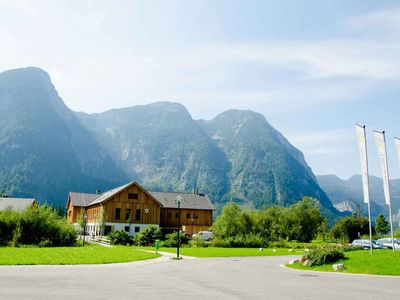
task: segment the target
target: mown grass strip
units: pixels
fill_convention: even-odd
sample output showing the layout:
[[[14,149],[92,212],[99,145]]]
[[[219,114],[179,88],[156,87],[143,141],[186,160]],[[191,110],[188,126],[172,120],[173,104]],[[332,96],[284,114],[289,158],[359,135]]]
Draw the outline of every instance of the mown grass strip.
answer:
[[[19,247],[15,248],[9,247],[0,247],[0,265],[64,265],[87,264],[102,264],[128,262],[151,259],[159,257],[160,255],[152,253],[136,250],[131,247],[121,246],[117,246],[112,248],[108,248],[96,245],[90,245],[83,247],[51,247],[47,248],[25,247]]]
[[[202,247],[194,248],[184,247],[180,249],[180,254],[186,256],[191,256],[200,258],[221,257],[235,257],[258,256],[272,256],[295,255],[300,255],[304,253],[304,250],[293,250],[289,251],[289,249],[281,248],[272,249],[270,248],[265,248],[261,251],[257,248],[226,248],[208,247],[200,248]],[[172,253],[176,253],[176,248],[166,248],[162,247],[159,251]],[[141,247],[140,249],[155,250],[155,247]]]

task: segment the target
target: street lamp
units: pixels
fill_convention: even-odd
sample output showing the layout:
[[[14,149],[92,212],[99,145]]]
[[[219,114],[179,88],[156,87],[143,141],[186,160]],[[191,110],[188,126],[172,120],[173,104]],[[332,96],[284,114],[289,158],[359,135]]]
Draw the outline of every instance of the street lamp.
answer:
[[[87,216],[86,211],[84,215],[84,219],[83,234],[83,246],[85,245],[86,231],[87,220]]]
[[[181,228],[180,219],[180,207],[182,199],[182,196],[178,195],[176,198],[176,202],[178,207],[178,235],[177,252],[177,259],[180,259],[179,255],[180,245],[180,226]]]

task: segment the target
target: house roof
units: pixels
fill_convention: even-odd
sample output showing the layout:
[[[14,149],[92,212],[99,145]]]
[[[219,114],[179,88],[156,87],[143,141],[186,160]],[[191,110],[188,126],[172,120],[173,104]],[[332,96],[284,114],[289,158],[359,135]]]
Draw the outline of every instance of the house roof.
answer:
[[[29,206],[36,202],[36,200],[32,198],[16,198],[0,197],[0,211],[9,209],[15,211],[22,211],[26,209]]]
[[[134,183],[135,182],[131,182],[127,184],[126,184],[108,191],[102,194],[91,202],[89,203],[90,205],[100,203],[106,200],[110,197],[118,193],[130,185]]]
[[[186,209],[191,209],[214,210],[214,208],[211,203],[210,199],[206,196],[202,194],[188,193],[164,192],[159,192],[147,191],[135,182],[131,182],[124,185],[115,188],[102,194],[78,193],[74,192],[70,192],[70,198],[72,206],[77,206],[86,207],[91,205],[100,203],[105,201],[111,197],[117,194],[129,186],[135,184],[141,188],[158,202],[159,202],[161,207],[170,208],[177,208],[176,200],[179,195],[181,198],[181,208]]]
[[[180,207],[184,209],[192,209],[211,210],[215,210],[209,198],[202,194],[188,193],[166,192],[159,192],[149,191],[149,194],[153,196],[157,200],[161,203],[162,207],[169,208],[177,208],[177,197],[181,196],[181,203]]]
[[[70,192],[70,199],[71,203],[73,206],[84,207],[86,206],[101,196],[103,195],[101,194],[82,193],[78,192]]]

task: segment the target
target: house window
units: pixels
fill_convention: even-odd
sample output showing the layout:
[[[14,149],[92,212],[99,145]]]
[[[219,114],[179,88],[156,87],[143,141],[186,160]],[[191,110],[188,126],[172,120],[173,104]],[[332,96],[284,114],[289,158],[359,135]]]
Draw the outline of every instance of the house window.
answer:
[[[186,219],[190,219],[190,213],[186,213]]]
[[[169,220],[172,216],[171,212],[168,212],[167,214],[167,218],[169,218]]]
[[[115,218],[116,220],[120,220],[120,213],[121,209],[120,208],[116,208],[115,211]]]
[[[136,193],[128,193],[128,199],[138,200],[136,199],[138,199],[138,194]]]
[[[140,231],[140,227],[139,226],[135,226],[135,233],[141,232]]]
[[[130,219],[131,211],[131,209],[126,209],[126,212],[125,219],[128,220]]]
[[[136,209],[136,218],[134,218],[138,221],[142,220],[141,219],[141,209]]]
[[[130,230],[130,226],[125,226],[125,232],[128,232],[128,234]]]

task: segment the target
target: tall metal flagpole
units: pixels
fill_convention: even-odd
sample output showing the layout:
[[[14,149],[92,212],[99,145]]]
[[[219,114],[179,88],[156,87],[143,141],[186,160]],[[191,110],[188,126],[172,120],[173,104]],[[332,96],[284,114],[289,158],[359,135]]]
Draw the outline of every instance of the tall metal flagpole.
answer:
[[[392,245],[392,250],[395,251],[394,244],[394,237],[392,217],[391,201],[390,192],[390,186],[388,166],[387,157],[386,143],[385,136],[385,131],[382,132],[374,130],[375,139],[377,147],[382,170],[382,177],[385,196],[386,203],[389,208],[389,214],[391,231]]]
[[[370,200],[369,181],[368,160],[367,149],[366,138],[365,125],[363,126],[356,124],[356,128],[359,146],[361,166],[362,172],[363,189],[364,197],[364,203],[368,204],[369,231],[370,241],[370,251],[371,255],[373,254],[372,239],[372,234],[371,213]]]

